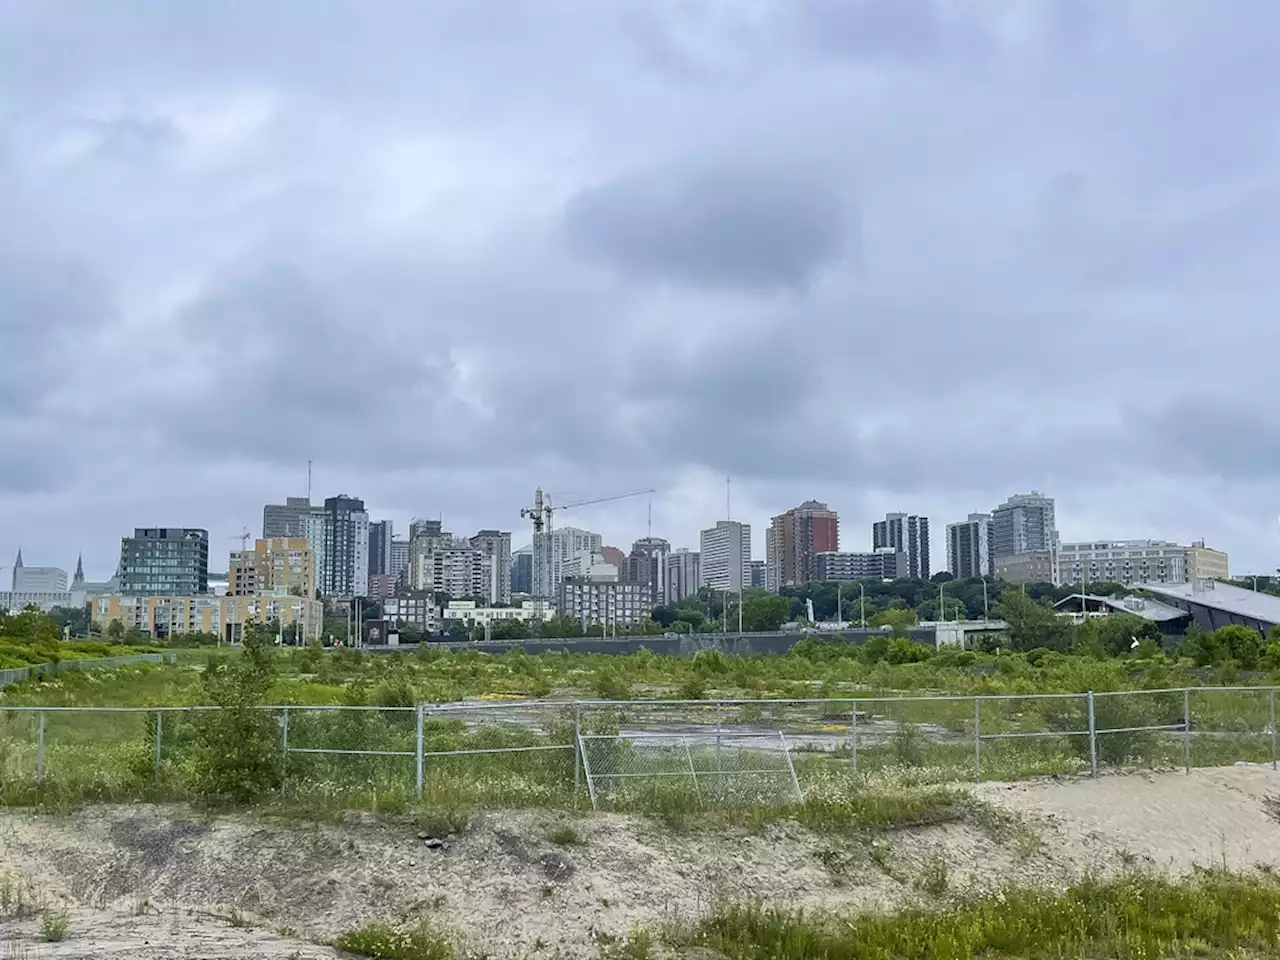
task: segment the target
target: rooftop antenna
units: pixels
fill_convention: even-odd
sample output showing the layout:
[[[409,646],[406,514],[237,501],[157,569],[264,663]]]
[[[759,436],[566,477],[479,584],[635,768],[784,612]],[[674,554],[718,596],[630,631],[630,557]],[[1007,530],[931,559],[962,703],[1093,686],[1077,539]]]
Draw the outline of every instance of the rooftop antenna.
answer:
[[[307,460],[307,483],[306,490],[308,503],[310,503],[312,488],[312,460]]]
[[[652,540],[652,503],[650,499],[648,506],[647,529],[647,537]]]
[[[731,521],[731,477],[726,476],[726,519]]]

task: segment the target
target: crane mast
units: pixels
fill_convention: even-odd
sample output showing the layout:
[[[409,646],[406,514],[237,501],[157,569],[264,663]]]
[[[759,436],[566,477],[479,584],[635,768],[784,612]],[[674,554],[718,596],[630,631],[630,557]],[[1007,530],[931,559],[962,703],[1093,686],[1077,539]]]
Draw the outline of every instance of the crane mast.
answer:
[[[532,574],[534,593],[539,594],[545,582],[549,584],[548,567],[553,564],[551,537],[553,531],[555,511],[608,502],[654,493],[653,488],[620,494],[581,500],[558,506],[553,505],[550,497],[540,487],[535,490],[533,506],[520,509],[520,517],[532,520],[533,532],[533,555]]]

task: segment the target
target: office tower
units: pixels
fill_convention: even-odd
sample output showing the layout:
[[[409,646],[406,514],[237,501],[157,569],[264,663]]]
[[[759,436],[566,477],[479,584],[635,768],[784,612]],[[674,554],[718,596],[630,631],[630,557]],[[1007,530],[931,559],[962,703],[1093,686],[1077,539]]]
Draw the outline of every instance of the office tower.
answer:
[[[122,538],[120,566],[120,594],[124,596],[195,596],[208,592],[208,562],[209,542],[207,530],[192,528],[135,528],[133,536]]]
[[[621,571],[624,579],[649,584],[650,594],[655,604],[666,604],[667,564],[671,550],[669,542],[662,538],[649,536],[634,541],[630,555],[626,559],[625,571]]]
[[[738,592],[750,585],[751,539],[751,525],[729,520],[717,521],[715,526],[700,532],[700,584],[715,590]]]
[[[393,538],[393,522],[388,520],[370,522],[368,537],[368,575],[375,575],[386,574],[390,572],[391,564],[391,549]]]
[[[699,551],[692,551],[685,548],[678,548],[667,557],[666,598],[665,603],[672,604],[697,593],[700,583],[701,555]]]
[[[890,548],[906,552],[908,556],[908,577],[928,580],[930,578],[929,522],[927,517],[897,513],[889,513],[885,520],[873,524],[873,549]]]
[[[531,545],[520,549],[513,554],[511,565],[511,589],[514,594],[531,594],[533,587],[532,577],[533,557],[533,550]]]
[[[950,524],[946,527],[948,570],[958,579],[965,579],[990,576],[992,572],[990,545],[991,515],[973,512],[966,521]]]
[[[340,495],[324,500],[324,553],[321,582],[321,590],[326,597],[350,598],[367,596],[368,564],[368,515],[362,500],[345,495]]]
[[[993,510],[991,515],[990,550],[992,560],[1033,551],[1056,551],[1058,544],[1058,535],[1055,524],[1055,500],[1036,491],[1014,495]]]

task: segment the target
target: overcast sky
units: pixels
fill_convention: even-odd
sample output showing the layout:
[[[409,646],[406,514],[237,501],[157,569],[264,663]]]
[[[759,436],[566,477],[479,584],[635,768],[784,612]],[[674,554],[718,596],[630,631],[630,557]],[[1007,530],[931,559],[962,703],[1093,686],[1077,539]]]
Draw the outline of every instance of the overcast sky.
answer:
[[[1202,538],[1230,552],[1233,572],[1280,565],[1280,406],[1276,398],[1280,232],[1279,4],[1272,0],[519,0],[261,0],[257,2],[0,0],[0,562],[72,566],[83,549],[89,578],[107,578],[133,526],[206,526],[218,570],[243,526],[260,535],[261,505],[303,493],[310,458],[316,495],[361,495],[376,519],[444,514],[446,530],[512,529],[517,547],[530,539],[518,514],[539,484],[566,500],[654,487],[657,494],[562,515],[624,547],[647,527],[683,546],[725,512],[725,476],[733,476],[733,518],[751,521],[758,558],[768,516],[815,497],[841,512],[843,549],[869,549],[871,521],[891,509],[931,516],[936,569],[944,566],[943,525],[1033,487],[1056,496],[1062,537]]]

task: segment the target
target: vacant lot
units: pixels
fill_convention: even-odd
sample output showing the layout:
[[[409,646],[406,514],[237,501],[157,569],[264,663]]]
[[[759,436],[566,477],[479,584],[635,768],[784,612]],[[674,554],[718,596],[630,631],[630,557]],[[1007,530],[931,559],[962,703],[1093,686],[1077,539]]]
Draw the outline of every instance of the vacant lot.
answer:
[[[1280,794],[1280,777],[1268,768],[1242,767],[1180,774],[984,785],[938,822],[893,830],[849,829],[815,831],[784,821],[753,830],[670,825],[639,817],[611,814],[573,816],[536,810],[487,812],[464,817],[375,818],[362,815],[341,823],[288,820],[256,814],[210,816],[179,806],[98,807],[65,814],[10,812],[0,815],[0,899],[12,945],[48,957],[318,957],[335,955],[318,944],[375,921],[404,926],[427,920],[465,951],[494,958],[595,958],[615,949],[632,931],[672,922],[693,923],[717,902],[759,897],[772,904],[822,910],[882,911],[905,904],[941,905],[952,897],[1008,884],[1064,886],[1088,872],[1106,874],[1141,867],[1184,873],[1199,865],[1250,871],[1280,866],[1280,832],[1271,798]],[[67,910],[68,937],[58,944],[40,942],[41,911]]]

